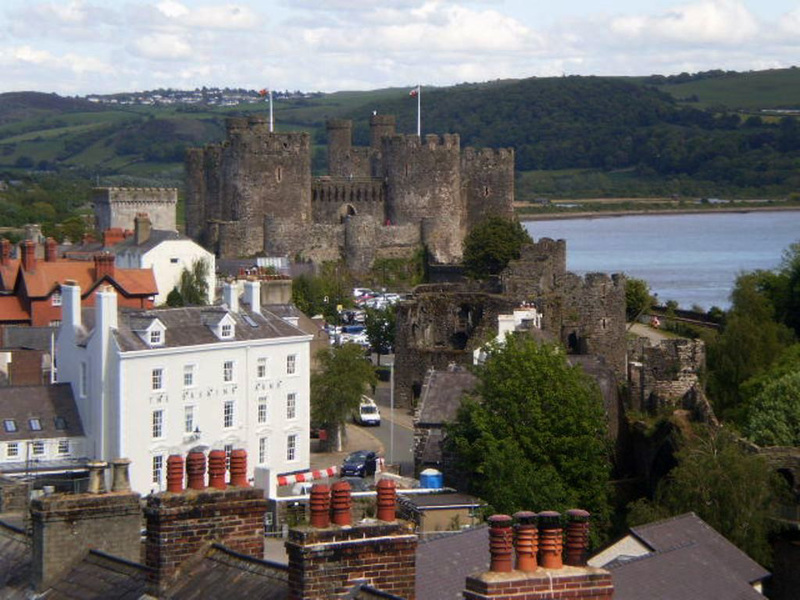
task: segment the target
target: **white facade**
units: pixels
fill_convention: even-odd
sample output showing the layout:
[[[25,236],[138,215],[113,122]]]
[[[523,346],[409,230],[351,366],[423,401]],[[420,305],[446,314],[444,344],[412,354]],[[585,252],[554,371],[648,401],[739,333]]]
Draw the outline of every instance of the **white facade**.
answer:
[[[142,311],[135,318],[123,315],[124,323],[118,323],[115,292],[104,289],[97,294],[95,327],[89,332],[81,324],[78,287],[63,286],[63,320],[56,347],[59,381],[71,382],[86,434],[91,457],[106,460],[124,456],[132,460],[130,471],[133,490],[143,493],[165,489],[167,457],[171,454],[185,455],[190,449],[246,449],[248,454],[248,477],[252,479],[255,466],[267,467],[278,474],[309,468],[309,374],[311,337],[268,313],[240,311],[238,306],[211,309],[204,307]],[[193,338],[190,329],[213,339]],[[180,319],[182,324],[171,331],[171,323]]]
[[[116,266],[120,268],[152,268],[158,289],[158,293],[154,300],[157,305],[164,304],[168,295],[173,288],[179,285],[181,274],[184,269],[191,269],[196,260],[205,260],[208,264],[208,304],[213,303],[216,284],[215,273],[215,256],[189,238],[164,240],[152,247],[147,246],[141,247],[134,245],[128,246],[116,253]]]

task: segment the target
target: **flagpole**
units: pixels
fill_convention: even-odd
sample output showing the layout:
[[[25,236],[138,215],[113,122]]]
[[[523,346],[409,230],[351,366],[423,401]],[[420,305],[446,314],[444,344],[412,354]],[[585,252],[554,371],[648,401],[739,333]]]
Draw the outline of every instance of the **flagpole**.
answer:
[[[273,111],[272,92],[271,88],[268,93],[269,97],[269,132],[272,133],[273,131],[273,123],[274,125],[273,116]]]
[[[418,103],[417,110],[418,108],[417,121],[417,135],[421,140],[421,86],[422,85],[418,84],[417,91],[417,97]]]

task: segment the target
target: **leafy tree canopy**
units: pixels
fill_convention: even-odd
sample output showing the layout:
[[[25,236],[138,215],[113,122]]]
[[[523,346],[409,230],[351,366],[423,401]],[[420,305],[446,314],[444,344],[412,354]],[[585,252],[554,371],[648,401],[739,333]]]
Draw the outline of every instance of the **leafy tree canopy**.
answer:
[[[293,280],[292,289],[292,301],[301,311],[310,316],[321,314],[330,322],[335,323],[339,322],[339,316],[336,307],[340,305],[346,307],[352,304],[352,279],[347,270],[341,262],[324,262],[318,275],[301,275]]]
[[[478,224],[469,232],[464,241],[464,252],[463,259],[465,270],[468,276],[477,279],[482,279],[492,275],[497,275],[505,268],[510,260],[519,258],[521,246],[533,242],[527,232],[518,221],[505,219],[498,217],[489,217]]]
[[[465,399],[455,422],[447,428],[448,443],[462,472],[470,474],[471,491],[486,500],[497,510],[510,514],[519,510],[563,510],[580,507],[590,511],[603,524],[609,515],[608,488],[610,469],[606,419],[600,393],[594,381],[579,368],[570,366],[560,348],[550,345],[541,345],[530,337],[507,335],[504,345],[493,345],[485,364],[478,369],[477,397]]]
[[[396,310],[393,304],[381,310],[373,309],[366,309],[366,333],[372,348],[378,355],[378,359],[380,362],[380,355],[392,352],[394,346],[396,330]]]
[[[198,259],[193,262],[191,268],[184,268],[181,274],[178,289],[181,298],[184,304],[189,305],[204,305],[208,303],[208,287],[209,263],[204,259]]]
[[[641,500],[634,504],[628,517],[629,525],[637,525],[655,519],[692,511],[759,563],[769,565],[771,557],[768,536],[772,529],[772,504],[782,493],[782,482],[772,473],[763,457],[746,452],[734,436],[725,430],[713,430],[706,428],[686,442],[676,455],[678,464],[658,487],[654,501]]]
[[[348,416],[358,407],[361,395],[365,393],[369,387],[376,384],[376,376],[372,364],[365,359],[363,349],[357,344],[348,343],[336,348],[323,349],[317,355],[319,370],[311,376],[311,417],[312,421],[327,429],[337,431],[336,442],[340,443],[340,433]]]
[[[626,316],[629,321],[636,319],[642,313],[653,305],[653,297],[651,296],[649,287],[646,281],[637,278],[629,277],[626,280],[625,294],[626,298]]]
[[[755,443],[764,446],[800,446],[800,370],[787,374],[773,381],[764,387],[763,391],[754,398],[747,420],[744,433]]]

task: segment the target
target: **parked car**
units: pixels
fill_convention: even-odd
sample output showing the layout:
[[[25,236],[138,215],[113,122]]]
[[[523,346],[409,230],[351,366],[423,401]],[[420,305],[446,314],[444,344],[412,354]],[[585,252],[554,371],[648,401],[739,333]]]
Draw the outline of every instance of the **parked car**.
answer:
[[[354,423],[364,426],[369,425],[379,426],[381,421],[381,417],[379,409],[373,399],[365,395],[362,395],[358,409],[354,411],[352,416]]]
[[[375,474],[377,465],[377,456],[374,451],[360,450],[352,453],[345,457],[340,473],[342,477],[350,476],[363,477]]]

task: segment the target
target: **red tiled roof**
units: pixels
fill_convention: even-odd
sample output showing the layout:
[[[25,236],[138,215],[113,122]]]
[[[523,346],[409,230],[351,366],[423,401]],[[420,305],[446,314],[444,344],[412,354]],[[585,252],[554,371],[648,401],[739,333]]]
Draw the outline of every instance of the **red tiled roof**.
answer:
[[[16,282],[20,261],[17,259],[8,259],[8,264],[4,265],[0,263],[0,285],[4,291],[12,291]]]
[[[114,277],[108,276],[100,280],[95,280],[95,266],[93,262],[81,261],[60,260],[55,262],[37,261],[36,268],[32,271],[21,270],[21,275],[29,298],[42,298],[50,295],[56,286],[70,280],[74,280],[83,291],[84,298],[88,295],[103,281],[110,283],[124,295],[129,296],[143,296],[154,295],[158,293],[152,269],[115,269]]]
[[[0,296],[0,315],[3,322],[26,321],[30,321],[30,315],[22,301],[19,297],[9,295],[7,296]]]

